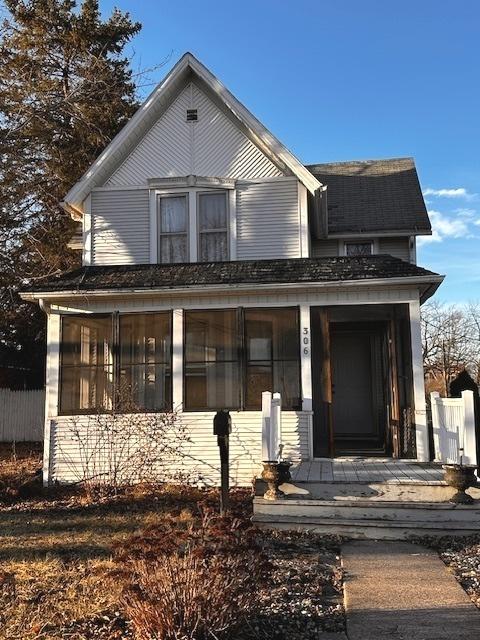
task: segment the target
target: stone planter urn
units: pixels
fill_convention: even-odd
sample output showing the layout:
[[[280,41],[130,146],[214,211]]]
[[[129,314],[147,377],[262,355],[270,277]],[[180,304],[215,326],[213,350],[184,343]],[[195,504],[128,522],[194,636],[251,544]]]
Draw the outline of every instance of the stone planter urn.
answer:
[[[263,464],[263,469],[261,477],[267,484],[267,490],[263,497],[267,500],[275,500],[284,498],[284,493],[280,491],[279,486],[285,480],[282,480],[281,463],[274,461],[265,461]],[[287,468],[288,475],[290,475],[288,470]]]
[[[472,504],[474,501],[472,497],[464,492],[470,487],[476,485],[476,477],[474,473],[476,466],[472,465],[447,464],[443,466],[444,472],[444,478],[448,485],[457,489],[457,493],[452,496],[449,501],[456,504]]]

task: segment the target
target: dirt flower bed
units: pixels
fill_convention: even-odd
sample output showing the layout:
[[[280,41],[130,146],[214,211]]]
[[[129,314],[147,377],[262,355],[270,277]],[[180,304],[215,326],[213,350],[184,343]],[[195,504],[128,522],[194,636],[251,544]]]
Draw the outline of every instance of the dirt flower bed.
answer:
[[[449,536],[438,538],[423,538],[418,541],[437,551],[440,557],[450,570],[478,608],[480,608],[480,534],[477,535],[457,538]]]
[[[306,640],[317,639],[320,631],[336,632],[345,630],[345,620],[343,602],[343,577],[340,562],[340,538],[290,532],[270,532],[263,534],[265,550],[272,564],[271,585],[260,593],[260,614],[256,620],[252,621],[253,637],[284,639],[289,638]]]

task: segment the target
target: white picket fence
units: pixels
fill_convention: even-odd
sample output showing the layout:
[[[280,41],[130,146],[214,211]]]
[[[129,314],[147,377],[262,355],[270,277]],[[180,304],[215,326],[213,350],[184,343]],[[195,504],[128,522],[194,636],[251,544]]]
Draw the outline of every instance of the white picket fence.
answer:
[[[37,390],[15,391],[6,389],[0,389],[0,442],[42,441],[43,437],[45,402],[45,390]]]
[[[436,392],[431,393],[431,406],[435,455],[435,461],[449,463],[477,464],[475,425],[474,396],[472,391],[464,391],[461,398],[443,398]]]

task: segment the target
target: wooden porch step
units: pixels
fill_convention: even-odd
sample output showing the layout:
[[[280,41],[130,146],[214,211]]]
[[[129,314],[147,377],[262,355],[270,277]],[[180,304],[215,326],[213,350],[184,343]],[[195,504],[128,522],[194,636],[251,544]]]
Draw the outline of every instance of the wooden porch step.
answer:
[[[255,498],[253,522],[259,526],[266,528],[304,530],[311,530],[316,532],[342,535],[354,538],[403,539],[413,535],[467,535],[478,532],[480,525],[480,504],[466,505],[455,505],[448,503],[417,503],[354,501],[290,500],[267,501],[262,498]]]
[[[407,539],[413,536],[467,536],[478,532],[477,527],[458,526],[454,523],[437,523],[421,522],[409,523],[385,521],[381,520],[360,521],[344,519],[320,518],[307,518],[284,516],[271,517],[263,515],[253,516],[253,522],[262,529],[308,531],[331,535],[337,535],[355,539],[399,540]]]

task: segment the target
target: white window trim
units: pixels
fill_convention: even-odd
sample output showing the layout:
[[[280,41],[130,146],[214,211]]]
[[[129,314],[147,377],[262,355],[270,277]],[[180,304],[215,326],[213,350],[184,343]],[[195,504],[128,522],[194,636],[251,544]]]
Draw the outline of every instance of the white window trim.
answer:
[[[187,188],[183,185],[176,187],[171,187],[167,189],[150,189],[150,264],[157,264],[159,259],[158,250],[158,223],[157,200],[158,196],[173,196],[183,194],[188,194],[188,227],[187,231],[188,245],[188,260],[192,263],[198,262],[198,244],[197,221],[197,199],[199,193],[222,192],[226,194],[228,224],[227,229],[227,245],[229,250],[228,261],[236,260],[236,193],[234,189],[227,189],[216,186],[211,188],[203,186],[199,187]]]
[[[365,239],[361,238],[355,238],[353,239],[341,239],[337,242],[339,243],[338,254],[340,256],[347,256],[347,252],[346,247],[347,244],[361,244],[370,243],[371,247],[371,254],[373,255],[379,253],[379,243],[378,238],[371,238]]]

